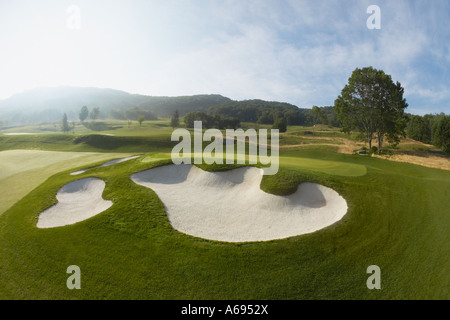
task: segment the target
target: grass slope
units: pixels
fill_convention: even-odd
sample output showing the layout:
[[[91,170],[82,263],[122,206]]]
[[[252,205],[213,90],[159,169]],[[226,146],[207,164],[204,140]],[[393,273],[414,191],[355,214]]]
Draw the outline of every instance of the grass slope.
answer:
[[[126,153],[161,152],[170,152],[174,144],[170,140],[170,134],[162,133],[163,134],[148,136],[111,136],[100,134],[77,135],[65,134],[38,134],[34,135],[0,136],[0,151],[5,150],[27,149],[36,150],[59,151],[86,152],[103,152]]]
[[[449,298],[450,277],[447,271],[450,266],[450,218],[448,214],[449,200],[450,172],[372,158],[338,154],[327,150],[298,150],[281,154],[281,169],[277,176],[263,178],[262,187],[265,191],[287,193],[295,189],[297,183],[305,180],[321,183],[335,189],[347,200],[350,210],[339,223],[318,232],[276,241],[231,244],[204,240],[177,232],[170,226],[163,205],[153,191],[133,183],[129,178],[132,173],[169,162],[151,154],[113,166],[93,169],[77,177],[70,176],[68,171],[56,174],[26,196],[0,217],[0,298],[8,299],[261,299],[400,299]],[[102,214],[71,226],[42,230],[35,227],[39,213],[54,203],[57,190],[67,182],[94,175],[105,180],[106,188],[103,197],[113,201],[114,205]],[[370,291],[366,288],[367,267],[374,264],[381,268],[382,289]],[[67,267],[74,264],[81,268],[81,290],[66,289]],[[324,166],[313,167],[314,159],[329,162],[333,171]],[[347,169],[340,163],[344,163],[358,171],[357,175],[345,175]],[[293,157],[299,157],[299,164],[294,161]],[[308,159],[308,168],[302,165]]]
[[[97,163],[102,163],[112,159],[126,157],[132,155],[125,153],[61,152],[51,151],[29,150],[8,150],[6,151],[0,151],[0,192],[1,196],[0,207],[0,215],[12,205],[30,192],[44,181],[55,173],[79,166],[86,166]]]

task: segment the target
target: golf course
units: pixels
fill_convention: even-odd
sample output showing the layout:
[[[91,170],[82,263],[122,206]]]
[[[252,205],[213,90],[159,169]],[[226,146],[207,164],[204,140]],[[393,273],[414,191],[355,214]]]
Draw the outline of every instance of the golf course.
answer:
[[[194,164],[176,166],[172,164],[171,151],[176,142],[171,141],[172,128],[169,117],[139,123],[105,119],[103,130],[92,130],[78,123],[69,134],[31,125],[0,130],[0,299],[276,299],[450,299],[450,267],[450,156],[443,152],[436,154],[432,146],[405,138],[386,156],[357,153],[366,143],[331,126],[288,126],[286,133],[280,133],[279,170],[275,175],[262,175],[260,165]],[[66,269],[74,264],[81,269],[81,289],[69,290],[66,284],[69,274]],[[377,265],[381,271],[381,289],[369,290],[367,267]],[[243,128],[265,127],[255,123],[242,123]],[[300,206],[302,217],[293,217]],[[418,164],[429,158],[428,166]]]
[[[231,318],[254,314],[269,319],[301,318],[310,314],[304,309],[310,304],[313,317],[326,311],[338,318],[334,301],[369,301],[389,301],[450,300],[450,0],[404,0],[392,1],[270,0],[74,1],[0,1],[0,301],[102,302],[129,300],[144,304],[146,317],[174,319]],[[357,312],[344,304],[342,316]],[[417,313],[415,308],[401,306],[401,312]],[[101,312],[112,311],[118,317],[117,307],[97,309]],[[128,315],[137,309],[121,308]]]

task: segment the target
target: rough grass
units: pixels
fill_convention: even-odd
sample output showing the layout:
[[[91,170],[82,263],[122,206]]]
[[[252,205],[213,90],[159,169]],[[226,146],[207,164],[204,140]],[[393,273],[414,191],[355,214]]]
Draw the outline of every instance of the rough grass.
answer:
[[[335,144],[339,145],[340,144],[345,144],[341,141],[336,141],[331,138],[321,139],[310,137],[300,136],[292,134],[282,134],[281,133],[279,142],[280,146],[290,145],[307,144],[318,144],[322,143]]]

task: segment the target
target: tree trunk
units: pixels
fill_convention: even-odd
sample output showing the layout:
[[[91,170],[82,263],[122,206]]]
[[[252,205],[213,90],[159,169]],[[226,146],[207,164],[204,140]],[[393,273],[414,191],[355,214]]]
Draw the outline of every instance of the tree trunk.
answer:
[[[372,145],[372,141],[373,137],[371,133],[368,133],[367,137],[369,145],[369,150],[371,149]]]
[[[383,134],[378,134],[378,151],[380,154],[382,150],[383,138]]]

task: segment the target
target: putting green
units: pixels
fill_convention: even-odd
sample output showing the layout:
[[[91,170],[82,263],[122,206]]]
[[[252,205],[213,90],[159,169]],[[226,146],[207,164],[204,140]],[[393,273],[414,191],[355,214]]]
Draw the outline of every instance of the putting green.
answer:
[[[10,207],[53,174],[73,168],[86,165],[87,166],[94,163],[129,156],[132,154],[116,153],[73,152],[42,151],[38,150],[9,150],[0,152],[0,192],[1,196],[0,207],[0,215]]]
[[[345,176],[352,176],[350,177],[362,176],[366,174],[367,170],[365,165],[351,163],[347,162],[331,161],[317,159],[297,157],[280,156],[280,166],[287,168],[300,169],[304,169],[321,172],[334,175]]]

